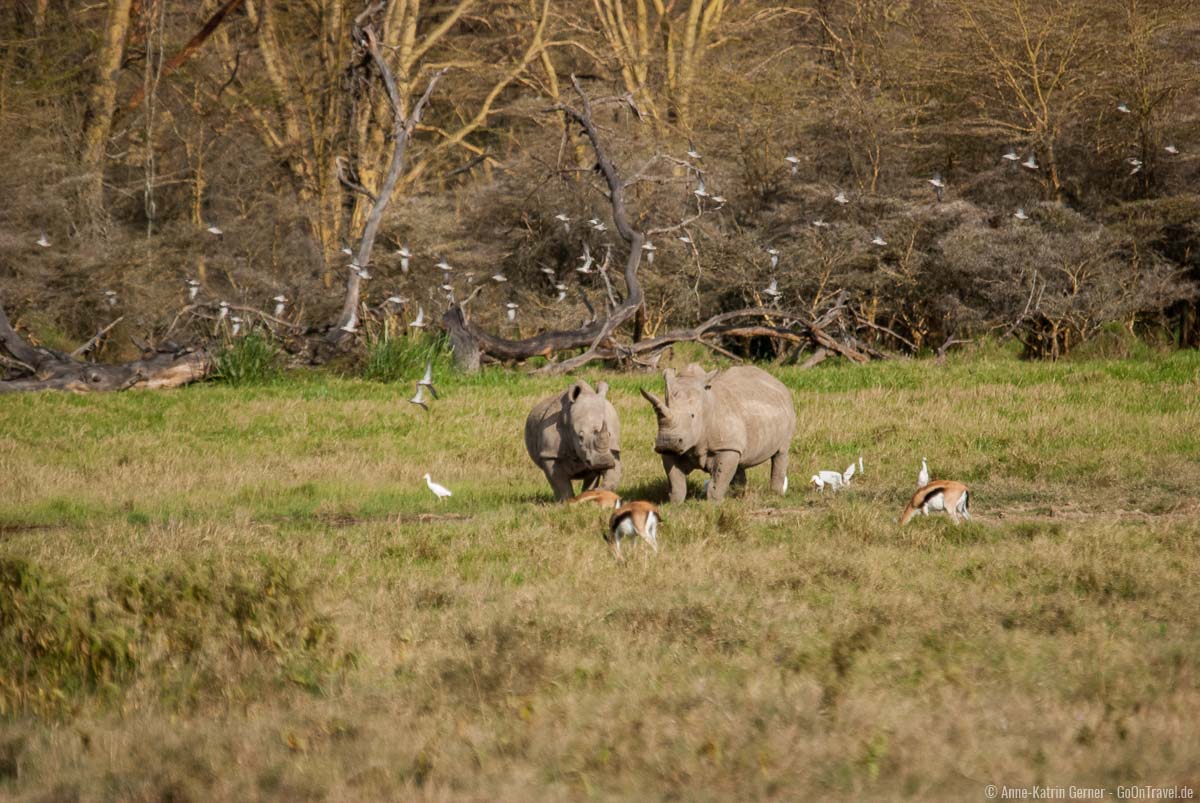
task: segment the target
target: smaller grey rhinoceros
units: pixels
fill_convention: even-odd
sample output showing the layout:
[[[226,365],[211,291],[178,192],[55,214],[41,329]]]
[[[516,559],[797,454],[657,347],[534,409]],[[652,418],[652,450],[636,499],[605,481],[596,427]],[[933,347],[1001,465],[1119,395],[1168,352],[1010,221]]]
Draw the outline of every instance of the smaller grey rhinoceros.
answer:
[[[559,502],[573,497],[572,480],[583,480],[582,490],[602,489],[615,491],[621,474],[618,416],[614,407],[606,398],[608,384],[600,381],[595,390],[586,382],[580,379],[564,392],[541,400],[528,415],[525,426],[525,444],[531,459],[546,475]]]
[[[745,469],[771,460],[771,489],[778,493],[785,493],[789,446],[797,425],[791,392],[777,379],[756,367],[742,366],[706,373],[699,365],[691,364],[678,377],[670,368],[663,373],[667,392],[662,400],[644,389],[640,392],[653,406],[659,422],[654,449],[661,455],[669,484],[671,503],[682,502],[686,495],[688,473],[698,469],[711,474],[706,497],[714,502],[723,499],[731,483],[745,484]]]

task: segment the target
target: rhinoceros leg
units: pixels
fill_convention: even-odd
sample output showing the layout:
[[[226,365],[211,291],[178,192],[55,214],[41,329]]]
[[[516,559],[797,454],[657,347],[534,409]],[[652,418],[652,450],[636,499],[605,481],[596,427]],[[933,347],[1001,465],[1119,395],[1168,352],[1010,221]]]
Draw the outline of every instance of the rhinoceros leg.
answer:
[[[708,500],[713,501],[721,501],[725,496],[730,484],[738,470],[738,464],[740,457],[739,452],[729,451],[720,451],[710,461],[712,477],[708,492]]]
[[[731,487],[743,487],[747,485],[747,480],[745,467],[740,465],[737,468],[731,481]]]
[[[621,476],[621,464],[618,457],[616,465],[611,469],[605,471],[598,476],[597,486],[601,489],[606,490],[615,491],[618,487]]]
[[[554,462],[548,462],[543,466],[543,470],[554,492],[557,501],[564,501],[572,498],[574,494],[572,483],[566,471],[557,466]]]
[[[669,485],[669,500],[673,503],[679,503],[685,501],[687,488],[687,474],[680,466],[673,455],[663,454],[662,459],[663,465],[666,472]]]
[[[788,450],[784,448],[774,455],[771,460],[771,475],[770,486],[772,491],[780,494],[784,493],[784,484],[786,480],[788,461]]]

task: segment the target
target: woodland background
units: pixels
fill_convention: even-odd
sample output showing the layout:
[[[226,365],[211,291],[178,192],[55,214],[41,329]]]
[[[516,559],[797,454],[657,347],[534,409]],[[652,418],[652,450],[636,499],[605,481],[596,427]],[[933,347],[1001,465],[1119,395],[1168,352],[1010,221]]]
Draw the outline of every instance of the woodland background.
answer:
[[[404,173],[375,245],[362,303],[376,310],[393,293],[410,300],[398,312],[407,321],[421,304],[435,322],[446,305],[437,259],[450,261],[459,297],[497,271],[509,278],[478,293],[470,308],[475,322],[507,337],[581,324],[604,302],[602,277],[575,273],[584,242],[601,259],[606,236],[582,222],[610,216],[586,141],[551,106],[573,102],[572,73],[593,98],[627,95],[632,103],[601,106],[596,118],[623,179],[635,225],[686,226],[657,239],[656,260],[639,268],[646,304],[638,325],[647,335],[764,301],[763,289],[777,279],[782,305],[815,318],[835,304],[847,305],[840,336],[875,349],[918,353],[956,339],[1019,337],[1028,355],[1058,357],[1107,329],[1192,348],[1200,342],[1196,302],[1200,265],[1200,6],[1191,1],[839,0],[794,5],[731,0],[387,0],[369,12],[408,112],[435,71],[448,67],[416,132]],[[377,190],[390,152],[390,110],[378,75],[350,34],[368,4],[326,0],[111,0],[105,3],[17,0],[0,9],[0,285],[17,329],[53,347],[74,346],[123,314],[93,358],[120,359],[137,354],[129,335],[152,341],[166,331],[185,302],[185,279],[199,280],[201,299],[270,310],[275,294],[289,297],[288,320],[331,326],[345,293],[346,247],[357,243],[370,203],[338,176]],[[1032,170],[1001,158],[1009,148],[1039,165]],[[941,201],[928,181],[937,171],[948,185]],[[405,244],[414,254],[406,274],[396,250]],[[520,304],[515,322],[504,319],[507,302]],[[700,170],[710,198],[696,200]],[[724,345],[743,352],[755,344],[744,339]],[[205,321],[191,335],[212,337]],[[570,285],[561,302],[554,281]]]

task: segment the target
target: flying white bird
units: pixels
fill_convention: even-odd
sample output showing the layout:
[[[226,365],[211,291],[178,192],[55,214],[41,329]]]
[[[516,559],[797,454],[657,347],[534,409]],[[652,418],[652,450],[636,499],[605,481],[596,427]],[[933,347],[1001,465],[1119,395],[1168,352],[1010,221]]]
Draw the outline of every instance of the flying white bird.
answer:
[[[560,213],[554,217],[555,219],[561,222],[564,227],[564,231],[569,232],[570,228],[570,222],[571,218],[564,213]]]
[[[231,316],[230,320],[232,324],[231,335],[232,337],[236,337],[240,331],[242,320],[241,318],[236,316]]]
[[[396,252],[401,258],[401,267],[402,273],[407,274],[409,270],[411,251],[407,246],[403,246]]]
[[[812,221],[812,225],[817,228],[824,228],[829,227],[829,224],[822,219],[819,218]]]
[[[801,160],[793,154],[789,154],[784,160],[790,164],[790,170],[792,175],[796,175],[798,172],[798,166]]]
[[[206,229],[207,232],[215,236],[219,236],[223,235],[223,230],[215,225],[209,225]]]
[[[647,241],[643,244],[642,248],[646,255],[647,264],[653,264],[656,248],[651,241]]]
[[[49,248],[52,244],[48,237],[47,233],[44,231],[42,231],[39,238],[36,242],[37,245],[43,248]]]
[[[444,272],[449,272],[453,269],[443,256],[435,266]]]
[[[697,187],[693,194],[700,198],[708,197],[708,194],[703,176],[701,176]]]
[[[1013,217],[1020,221],[1024,221],[1029,219],[1023,207],[1019,207],[1014,214]]]
[[[690,139],[689,142],[689,149],[686,154],[690,158],[694,160],[701,160],[702,158],[700,154],[697,150],[694,144]]]
[[[385,303],[394,304],[392,305],[401,306],[407,303],[407,298],[397,295],[392,295],[387,298]]]
[[[822,493],[827,485],[831,490],[837,491],[848,485],[855,473],[857,467],[855,463],[851,463],[844,472],[840,473],[833,471],[820,471],[811,477],[810,483]]]
[[[433,481],[429,473],[425,473],[424,478],[430,490],[438,497],[439,501],[444,498],[452,496],[451,490]]]
[[[929,483],[930,479],[926,458],[924,456],[921,462],[921,468],[918,475],[917,486],[919,488],[923,487]]]
[[[107,303],[110,307],[116,306],[118,302],[117,294],[115,291],[107,290],[103,292]]]
[[[584,264],[576,269],[579,273],[587,274],[591,272],[591,267],[594,261],[594,260],[591,254],[589,245],[585,242],[584,245],[584,253],[579,258]]]
[[[506,277],[501,272],[496,274],[492,275],[491,279],[495,282],[499,283],[503,283],[508,281]]]
[[[594,231],[602,233],[607,231],[607,225],[603,222],[599,222],[592,227]]]
[[[773,270],[778,266],[779,260],[779,251],[772,247],[766,250],[770,258],[770,266]]]
[[[425,315],[423,310],[423,306],[419,305],[417,318],[409,324],[410,327],[415,328],[422,328],[426,326]]]
[[[273,316],[277,318],[282,316],[288,301],[285,295],[278,295],[272,299],[275,303]]]
[[[349,268],[353,273],[357,274],[361,281],[365,281],[371,278],[371,274],[367,270],[367,269],[354,263],[350,263]]]
[[[774,300],[778,300],[782,294],[778,289],[777,284],[778,284],[776,279],[772,278],[771,283],[763,290],[764,294],[770,297]]]
[[[506,316],[508,321],[515,321],[519,305],[509,301],[506,305]]]
[[[345,325],[341,327],[342,331],[349,333],[353,333],[357,331],[358,317],[356,311],[352,310],[350,318]]]
[[[424,388],[421,384],[417,386],[417,391],[414,397],[408,400],[410,403],[421,407],[427,411],[429,411],[429,407],[424,397]]]
[[[1169,144],[1164,147],[1164,151],[1171,155],[1176,155],[1179,153],[1179,149],[1173,144]]]
[[[560,302],[565,300],[567,293],[564,285],[559,284],[555,286],[558,291],[558,294],[555,300],[556,302]]]
[[[1037,170],[1039,166],[1035,158],[1035,154],[1032,150],[1025,161],[1021,163],[1021,166],[1031,170]]]
[[[678,237],[678,240],[684,243],[689,246],[694,244],[692,239],[689,235],[685,234]]]
[[[340,249],[341,253],[352,257],[353,253],[349,246],[345,245]]]
[[[1011,145],[1002,157],[1005,160],[1015,165],[1019,161],[1020,157]]]
[[[844,205],[849,203],[849,199],[845,195],[844,191],[839,190],[837,194],[835,195],[833,200],[840,205]]]
[[[228,315],[229,311],[229,306],[228,302],[224,301],[220,301],[218,305],[219,309],[218,316],[218,321],[222,321]]]
[[[886,241],[881,233],[876,233],[871,241],[872,244],[876,246],[883,247],[887,245],[887,241]]]
[[[1127,114],[1131,114],[1132,112],[1125,101],[1120,101],[1117,105],[1117,110],[1122,113]]]
[[[418,382],[418,388],[427,387],[435,399],[439,398],[436,388],[434,387],[432,373],[432,362],[427,360],[426,368],[423,376]]]
[[[935,171],[932,178],[926,180],[933,186],[938,202],[942,201],[943,197],[943,193],[946,186],[941,176],[940,172]]]
[[[549,276],[553,277],[557,274],[554,269],[548,266],[543,266],[540,271]]]
[[[190,303],[195,300],[198,294],[200,287],[199,281],[193,279],[189,279],[186,281],[187,291],[187,299]]]
[[[712,196],[713,202],[719,205],[722,205],[726,203],[726,198],[720,195]]]

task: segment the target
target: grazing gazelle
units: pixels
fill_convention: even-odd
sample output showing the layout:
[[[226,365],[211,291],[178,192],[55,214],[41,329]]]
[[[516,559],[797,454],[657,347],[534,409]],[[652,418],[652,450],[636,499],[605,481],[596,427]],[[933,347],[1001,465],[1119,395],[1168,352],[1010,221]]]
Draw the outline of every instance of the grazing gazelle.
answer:
[[[651,503],[644,501],[634,501],[616,509],[611,518],[609,532],[605,540],[612,542],[617,558],[621,557],[620,542],[622,538],[641,537],[657,553],[658,549],[656,536],[657,528],[660,518],[657,508]]]
[[[969,491],[964,484],[956,481],[936,480],[918,489],[902,513],[899,523],[903,526],[917,514],[927,515],[931,512],[946,512],[957,525],[961,518],[970,519],[969,504]]]
[[[618,494],[610,490],[598,489],[583,492],[567,500],[567,504],[576,504],[593,503],[601,507],[615,509],[621,507],[621,500]]]

